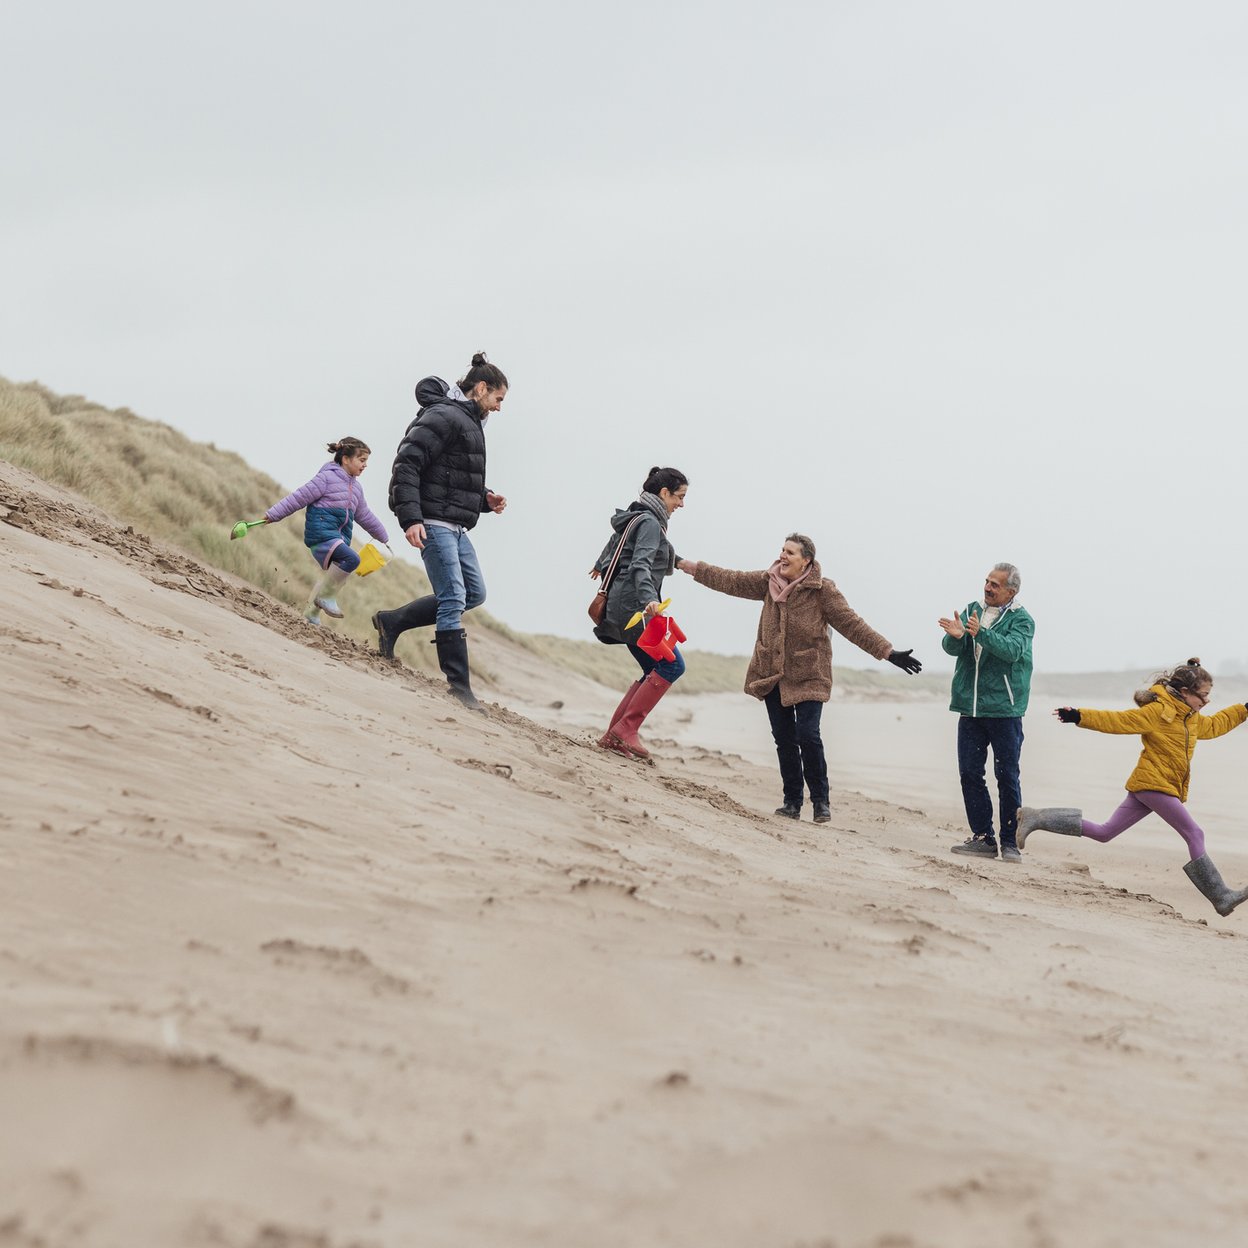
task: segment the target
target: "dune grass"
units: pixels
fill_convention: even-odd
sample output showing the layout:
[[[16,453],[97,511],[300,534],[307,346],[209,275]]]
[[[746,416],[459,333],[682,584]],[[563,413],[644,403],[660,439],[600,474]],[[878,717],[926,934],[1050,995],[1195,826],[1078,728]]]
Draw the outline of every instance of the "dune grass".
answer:
[[[109,409],[78,396],[58,396],[37,383],[16,384],[0,378],[0,457],[52,483],[75,492],[136,529],[172,543],[208,565],[241,578],[295,608],[302,609],[319,572],[303,543],[301,513],[275,526],[254,530],[243,540],[230,541],[230,528],[239,518],[255,519],[289,491],[234,453],[193,441],[165,424],[141,418],[125,408]],[[347,617],[331,626],[367,642],[376,638],[370,623],[373,612],[428,592],[428,582],[417,566],[397,560],[382,573],[351,581]],[[410,666],[428,668],[437,665],[431,647],[406,638],[400,642],[400,655]],[[492,628],[494,621],[477,611],[473,627]]]

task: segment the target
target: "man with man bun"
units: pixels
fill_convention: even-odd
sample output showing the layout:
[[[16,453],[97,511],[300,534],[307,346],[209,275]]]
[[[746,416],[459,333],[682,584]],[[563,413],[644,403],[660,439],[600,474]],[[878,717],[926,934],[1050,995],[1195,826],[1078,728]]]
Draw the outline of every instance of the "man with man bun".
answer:
[[[502,514],[508,500],[487,487],[484,425],[490,414],[499,410],[509,388],[506,376],[479,351],[466,375],[452,388],[439,377],[426,377],[415,387],[420,409],[396,451],[389,491],[389,504],[410,544],[420,550],[433,593],[391,611],[378,611],[373,617],[382,656],[393,659],[396,639],[407,629],[434,624],[439,666],[448,679],[450,691],[466,708],[484,711],[470,687],[467,633],[462,626],[462,614],[485,601],[485,584],[469,533],[484,510]]]

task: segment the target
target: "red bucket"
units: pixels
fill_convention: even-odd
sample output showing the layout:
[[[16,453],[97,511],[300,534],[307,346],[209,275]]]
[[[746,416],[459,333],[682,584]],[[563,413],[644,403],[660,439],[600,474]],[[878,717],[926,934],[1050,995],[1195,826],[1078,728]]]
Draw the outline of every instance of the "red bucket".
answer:
[[[659,661],[672,661],[675,657],[675,645],[686,640],[686,636],[671,617],[657,614],[648,623],[636,643],[644,652]]]

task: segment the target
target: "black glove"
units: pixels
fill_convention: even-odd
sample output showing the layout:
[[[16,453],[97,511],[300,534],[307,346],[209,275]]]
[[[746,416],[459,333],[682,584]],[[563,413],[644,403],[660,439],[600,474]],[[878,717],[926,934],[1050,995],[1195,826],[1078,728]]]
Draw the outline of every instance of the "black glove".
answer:
[[[1079,724],[1081,719],[1080,711],[1071,707],[1062,707],[1057,709],[1056,713],[1060,721],[1064,723]]]
[[[887,660],[908,674],[915,674],[921,672],[923,664],[917,659],[912,657],[912,649],[903,651],[891,650]]]

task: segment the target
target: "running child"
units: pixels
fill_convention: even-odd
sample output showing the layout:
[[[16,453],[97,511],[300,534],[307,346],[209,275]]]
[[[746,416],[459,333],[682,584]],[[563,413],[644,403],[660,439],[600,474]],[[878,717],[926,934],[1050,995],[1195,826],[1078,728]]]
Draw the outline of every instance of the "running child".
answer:
[[[387,531],[370,509],[357,480],[367,466],[371,452],[369,447],[356,437],[346,437],[326,447],[335,458],[323,466],[315,477],[267,510],[264,519],[273,524],[301,509],[305,509],[304,543],[325,573],[314,587],[305,617],[319,626],[321,611],[334,618],[344,617],[335,596],[359,565],[360,557],[350,546],[355,519],[376,540],[388,545]]]
[[[1142,735],[1143,751],[1126,784],[1127,796],[1103,825],[1083,819],[1079,808],[1019,808],[1017,843],[1021,850],[1031,832],[1042,830],[1107,842],[1154,812],[1181,835],[1187,846],[1191,860],[1183,867],[1190,880],[1223,917],[1248,898],[1248,889],[1230,889],[1205,851],[1204,834],[1185,808],[1191,773],[1191,761],[1197,741],[1222,736],[1248,720],[1248,705],[1235,703],[1207,717],[1201,713],[1211,694],[1212,678],[1197,658],[1154,677],[1150,687],[1133,695],[1139,709],[1115,711],[1062,707],[1053,712],[1061,721],[1104,733]]]

